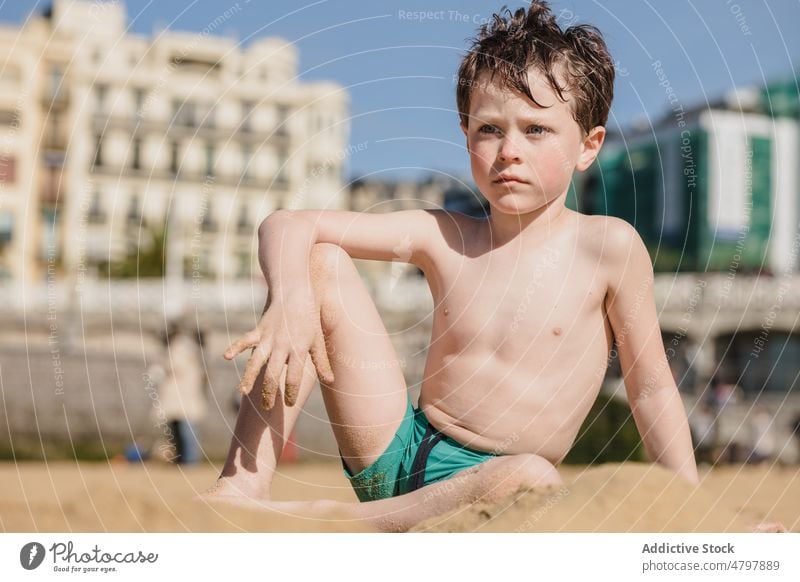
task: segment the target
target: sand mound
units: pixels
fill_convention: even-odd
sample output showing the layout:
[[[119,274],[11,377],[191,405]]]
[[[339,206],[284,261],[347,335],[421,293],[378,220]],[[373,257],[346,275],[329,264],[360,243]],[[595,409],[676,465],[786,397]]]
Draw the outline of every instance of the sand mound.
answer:
[[[215,482],[219,469],[208,466],[181,468],[158,463],[140,465],[55,462],[43,463],[0,464],[0,479],[5,485],[4,495],[0,499],[0,531],[27,531],[50,532],[68,531],[151,532],[296,532],[318,531],[333,532],[368,531],[363,524],[339,519],[313,520],[293,515],[271,514],[233,507],[198,503],[192,499]],[[324,497],[350,501],[356,498],[334,464],[293,466],[281,476],[275,488],[279,498],[309,500]]]
[[[704,482],[697,489],[660,466],[636,463],[605,465],[585,470],[563,486],[523,491],[497,504],[479,503],[421,523],[412,531],[457,532],[472,531],[495,532],[743,532],[765,517],[765,512],[743,510],[737,503],[723,497]]]
[[[800,470],[796,467],[721,466],[707,472],[697,490],[658,466],[630,463],[592,467],[561,466],[566,487],[526,491],[495,505],[475,504],[418,525],[416,531],[603,532],[696,532],[746,531],[760,521],[781,521],[790,531],[800,531]],[[133,466],[113,464],[60,462],[56,463],[0,463],[0,479],[5,485],[0,501],[0,531],[75,531],[219,532],[370,531],[364,524],[335,518],[313,520],[287,515],[199,504],[191,499],[214,482],[220,468],[208,465],[184,469],[155,463]],[[283,467],[274,484],[275,500],[335,499],[341,501],[356,501],[338,463],[302,463]]]

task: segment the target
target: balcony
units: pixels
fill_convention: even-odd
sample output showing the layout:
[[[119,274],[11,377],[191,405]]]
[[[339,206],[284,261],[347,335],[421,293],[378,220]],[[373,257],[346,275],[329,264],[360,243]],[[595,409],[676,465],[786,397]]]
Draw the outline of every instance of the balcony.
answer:
[[[123,177],[150,181],[155,180],[174,181],[201,185],[209,183],[220,186],[244,188],[251,188],[263,190],[268,188],[272,191],[287,192],[290,184],[285,181],[274,181],[270,178],[260,178],[249,175],[244,177],[235,175],[221,175],[217,173],[211,178],[203,171],[193,171],[181,169],[177,172],[169,168],[154,168],[144,165],[139,169],[135,169],[127,165],[114,164],[116,165],[105,164],[92,166],[89,171],[95,175],[119,178]]]
[[[95,114],[92,119],[93,131],[98,134],[111,129],[118,129],[131,133],[149,133],[158,135],[162,138],[166,136],[176,139],[198,139],[211,141],[224,142],[232,141],[240,143],[259,145],[266,143],[276,146],[288,147],[290,140],[290,135],[285,131],[257,130],[250,125],[240,125],[232,127],[220,127],[209,118],[207,123],[179,123],[173,120],[153,120],[134,115],[128,116]]]

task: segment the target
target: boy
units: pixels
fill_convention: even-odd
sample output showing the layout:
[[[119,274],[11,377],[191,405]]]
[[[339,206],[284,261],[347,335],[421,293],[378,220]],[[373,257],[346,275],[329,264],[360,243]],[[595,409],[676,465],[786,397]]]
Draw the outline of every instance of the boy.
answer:
[[[698,479],[687,419],[665,355],[653,299],[653,272],[647,251],[633,227],[618,218],[582,215],[564,207],[572,172],[587,170],[601,149],[613,90],[614,66],[600,33],[590,25],[560,29],[546,2],[533,1],[529,9],[497,15],[484,27],[458,70],[457,103],[475,182],[492,207],[488,220],[437,210],[416,210],[377,214],[317,210],[277,211],[260,226],[260,262],[268,282],[270,298],[260,323],[224,352],[227,359],[253,347],[242,380],[243,401],[228,459],[217,484],[204,498],[314,515],[334,508],[386,530],[404,530],[424,519],[472,501],[498,499],[522,487],[560,484],[557,466],[567,453],[600,388],[614,337],[635,421],[650,457],[696,485]],[[412,407],[399,365],[358,366],[352,362],[392,363],[398,360],[376,309],[350,258],[411,262],[425,273],[435,302],[433,327],[418,407]],[[344,468],[362,504],[269,502],[270,484],[279,454],[318,375]]]

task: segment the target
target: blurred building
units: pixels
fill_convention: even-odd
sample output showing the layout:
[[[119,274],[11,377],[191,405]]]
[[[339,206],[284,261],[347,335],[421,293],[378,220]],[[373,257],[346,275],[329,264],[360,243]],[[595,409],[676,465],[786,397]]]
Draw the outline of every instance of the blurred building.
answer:
[[[471,179],[467,180],[449,176],[432,174],[420,180],[380,180],[356,179],[351,182],[349,190],[349,209],[355,211],[381,212],[417,208],[442,208],[452,211],[462,212],[474,217],[486,217],[488,210],[488,203],[472,183]]]
[[[763,88],[743,88],[711,104],[685,111],[676,101],[671,112],[656,124],[646,124],[622,136],[610,136],[594,167],[577,186],[577,197],[572,199],[573,206],[587,213],[616,215],[634,224],[651,251],[657,271],[716,271],[794,273],[798,270],[796,242],[800,213],[800,101],[796,83],[775,83]]]
[[[423,208],[428,209],[444,209],[477,217],[486,217],[488,204],[471,181],[446,175],[432,174],[418,180],[391,180],[355,179],[349,184],[349,207],[350,211],[377,213]],[[424,309],[429,303],[430,293],[421,270],[401,261],[386,263],[374,261],[360,261],[361,273],[366,275],[380,305],[392,308],[410,308],[417,306]],[[403,294],[393,292],[402,281],[406,282]],[[407,249],[398,248],[397,252],[400,257]],[[403,297],[402,303],[398,304],[398,297]],[[388,291],[381,293],[382,286]],[[409,279],[419,279],[415,282]]]
[[[718,100],[693,109],[684,109],[676,100],[668,114],[656,123],[643,122],[623,135],[610,135],[594,167],[577,178],[568,204],[586,213],[619,216],[635,226],[650,250],[656,272],[655,293],[665,347],[676,382],[685,391],[707,400],[711,377],[740,386],[748,403],[755,399],[785,416],[800,400],[797,380],[800,375],[800,276],[798,272],[800,243],[800,92],[794,79],[761,87],[741,88]]]
[[[213,279],[250,278],[254,263],[254,237],[259,220],[281,206],[345,208],[341,174],[342,153],[348,138],[348,98],[341,87],[332,83],[302,83],[297,80],[297,48],[278,38],[260,39],[243,49],[235,39],[217,36],[241,7],[238,3],[227,7],[199,33],[162,32],[150,38],[129,34],[124,3],[55,0],[49,9],[28,19],[21,27],[0,27],[0,209],[0,278],[20,283],[39,283],[53,276],[93,277],[107,269],[108,264],[145,250],[160,230],[167,229],[167,274],[175,277]]]

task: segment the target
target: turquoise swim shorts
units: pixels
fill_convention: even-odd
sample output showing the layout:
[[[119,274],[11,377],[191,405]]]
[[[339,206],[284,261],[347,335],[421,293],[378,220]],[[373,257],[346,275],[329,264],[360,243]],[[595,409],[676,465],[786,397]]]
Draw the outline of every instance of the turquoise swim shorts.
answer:
[[[493,453],[477,451],[468,448],[432,427],[420,409],[414,407],[409,399],[404,419],[387,448],[375,462],[353,476],[342,458],[344,472],[361,502],[387,498],[407,493],[426,485],[447,479],[461,471],[479,464],[497,456]]]

